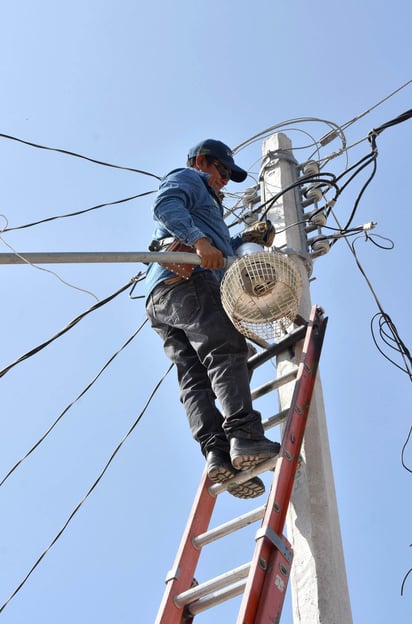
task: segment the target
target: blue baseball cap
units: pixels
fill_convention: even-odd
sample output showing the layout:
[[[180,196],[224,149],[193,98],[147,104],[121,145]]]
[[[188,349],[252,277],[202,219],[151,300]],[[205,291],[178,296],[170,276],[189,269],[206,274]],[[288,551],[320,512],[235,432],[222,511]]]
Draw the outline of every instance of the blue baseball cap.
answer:
[[[247,176],[247,172],[235,164],[232,151],[229,147],[222,142],[214,139],[206,139],[201,142],[190,149],[188,154],[188,158],[192,158],[201,155],[211,156],[215,158],[231,170],[230,179],[236,182],[243,182]]]

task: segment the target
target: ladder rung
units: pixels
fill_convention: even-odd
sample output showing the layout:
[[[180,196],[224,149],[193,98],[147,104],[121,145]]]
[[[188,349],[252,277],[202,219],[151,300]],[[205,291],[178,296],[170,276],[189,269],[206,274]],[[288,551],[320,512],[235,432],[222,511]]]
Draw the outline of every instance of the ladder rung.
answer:
[[[298,367],[296,367],[286,374],[278,378],[271,382],[266,383],[252,391],[252,399],[254,400],[272,391],[277,389],[282,386],[296,379]]]
[[[266,350],[251,356],[248,361],[248,366],[250,370],[253,370],[262,364],[284,352],[294,346],[299,341],[304,339],[307,329],[307,325],[302,325],[294,331],[286,336],[279,342],[271,345],[266,348]]]
[[[234,583],[230,586],[226,588],[209,595],[208,596],[188,605],[187,610],[190,614],[194,616],[212,607],[222,603],[243,593],[247,582],[246,577]]]
[[[174,602],[177,607],[181,608],[215,592],[224,588],[230,588],[230,586],[242,579],[245,579],[248,575],[251,563],[249,562],[234,569],[226,572],[195,587],[180,593],[174,598]]]
[[[289,409],[285,409],[283,410],[277,414],[270,417],[264,421],[262,423],[264,430],[266,431],[272,428],[281,424],[286,421],[289,413]]]
[[[193,538],[192,543],[195,548],[201,549],[202,547],[251,524],[263,518],[266,507],[266,505],[262,505],[262,506],[246,513],[216,527]]]

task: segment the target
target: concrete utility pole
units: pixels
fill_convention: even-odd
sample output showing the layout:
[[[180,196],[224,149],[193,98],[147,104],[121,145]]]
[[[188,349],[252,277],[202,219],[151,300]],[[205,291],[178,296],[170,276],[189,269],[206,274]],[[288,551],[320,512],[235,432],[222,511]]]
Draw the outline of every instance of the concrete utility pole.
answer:
[[[318,373],[302,449],[303,463],[297,474],[287,520],[287,534],[294,550],[294,560],[291,573],[293,620],[296,624],[352,624],[352,619],[332,468],[322,392]],[[284,249],[288,248],[296,254],[292,256],[299,264],[303,280],[303,292],[300,314],[307,320],[312,305],[310,299],[308,269],[310,262],[303,225],[294,225],[302,221],[303,211],[297,190],[290,190],[269,208],[268,216],[278,232],[291,225],[293,226],[275,237],[275,247]],[[275,194],[291,185],[299,176],[297,164],[293,157],[291,141],[284,135],[280,133],[271,136],[263,144],[261,203],[272,198]],[[293,382],[279,389],[280,410],[289,407],[293,390]],[[283,377],[294,365],[286,354],[277,359],[277,375]]]

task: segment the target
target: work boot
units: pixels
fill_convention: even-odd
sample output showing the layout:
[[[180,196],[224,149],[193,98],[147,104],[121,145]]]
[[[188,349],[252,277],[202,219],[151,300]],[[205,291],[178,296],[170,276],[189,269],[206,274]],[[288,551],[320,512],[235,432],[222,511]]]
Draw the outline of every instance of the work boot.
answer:
[[[247,470],[252,468],[266,460],[278,456],[280,449],[280,443],[271,441],[263,436],[257,440],[233,437],[230,441],[230,451],[231,463],[236,470]]]
[[[207,462],[207,473],[210,480],[215,483],[222,483],[236,476],[240,472],[232,466],[229,453],[219,450],[211,450],[207,455],[206,464]],[[244,499],[249,498],[254,498],[261,495],[265,492],[265,485],[259,477],[254,477],[241,484],[234,483],[226,490],[235,497]]]

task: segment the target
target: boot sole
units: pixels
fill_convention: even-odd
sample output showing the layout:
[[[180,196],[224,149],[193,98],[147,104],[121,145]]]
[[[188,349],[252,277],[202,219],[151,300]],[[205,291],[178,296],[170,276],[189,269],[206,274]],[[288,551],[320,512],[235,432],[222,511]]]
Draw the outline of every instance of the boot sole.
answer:
[[[256,454],[241,454],[233,457],[231,461],[234,468],[241,471],[246,470],[253,468],[259,464],[273,457],[277,457],[279,451],[276,453],[271,452]]]
[[[262,481],[258,477],[241,484],[233,483],[226,489],[230,494],[238,498],[245,499],[254,498],[262,495],[265,491],[265,487]],[[211,469],[208,473],[208,476],[211,481],[215,483],[222,483],[236,476],[234,472],[223,466],[219,466]]]

